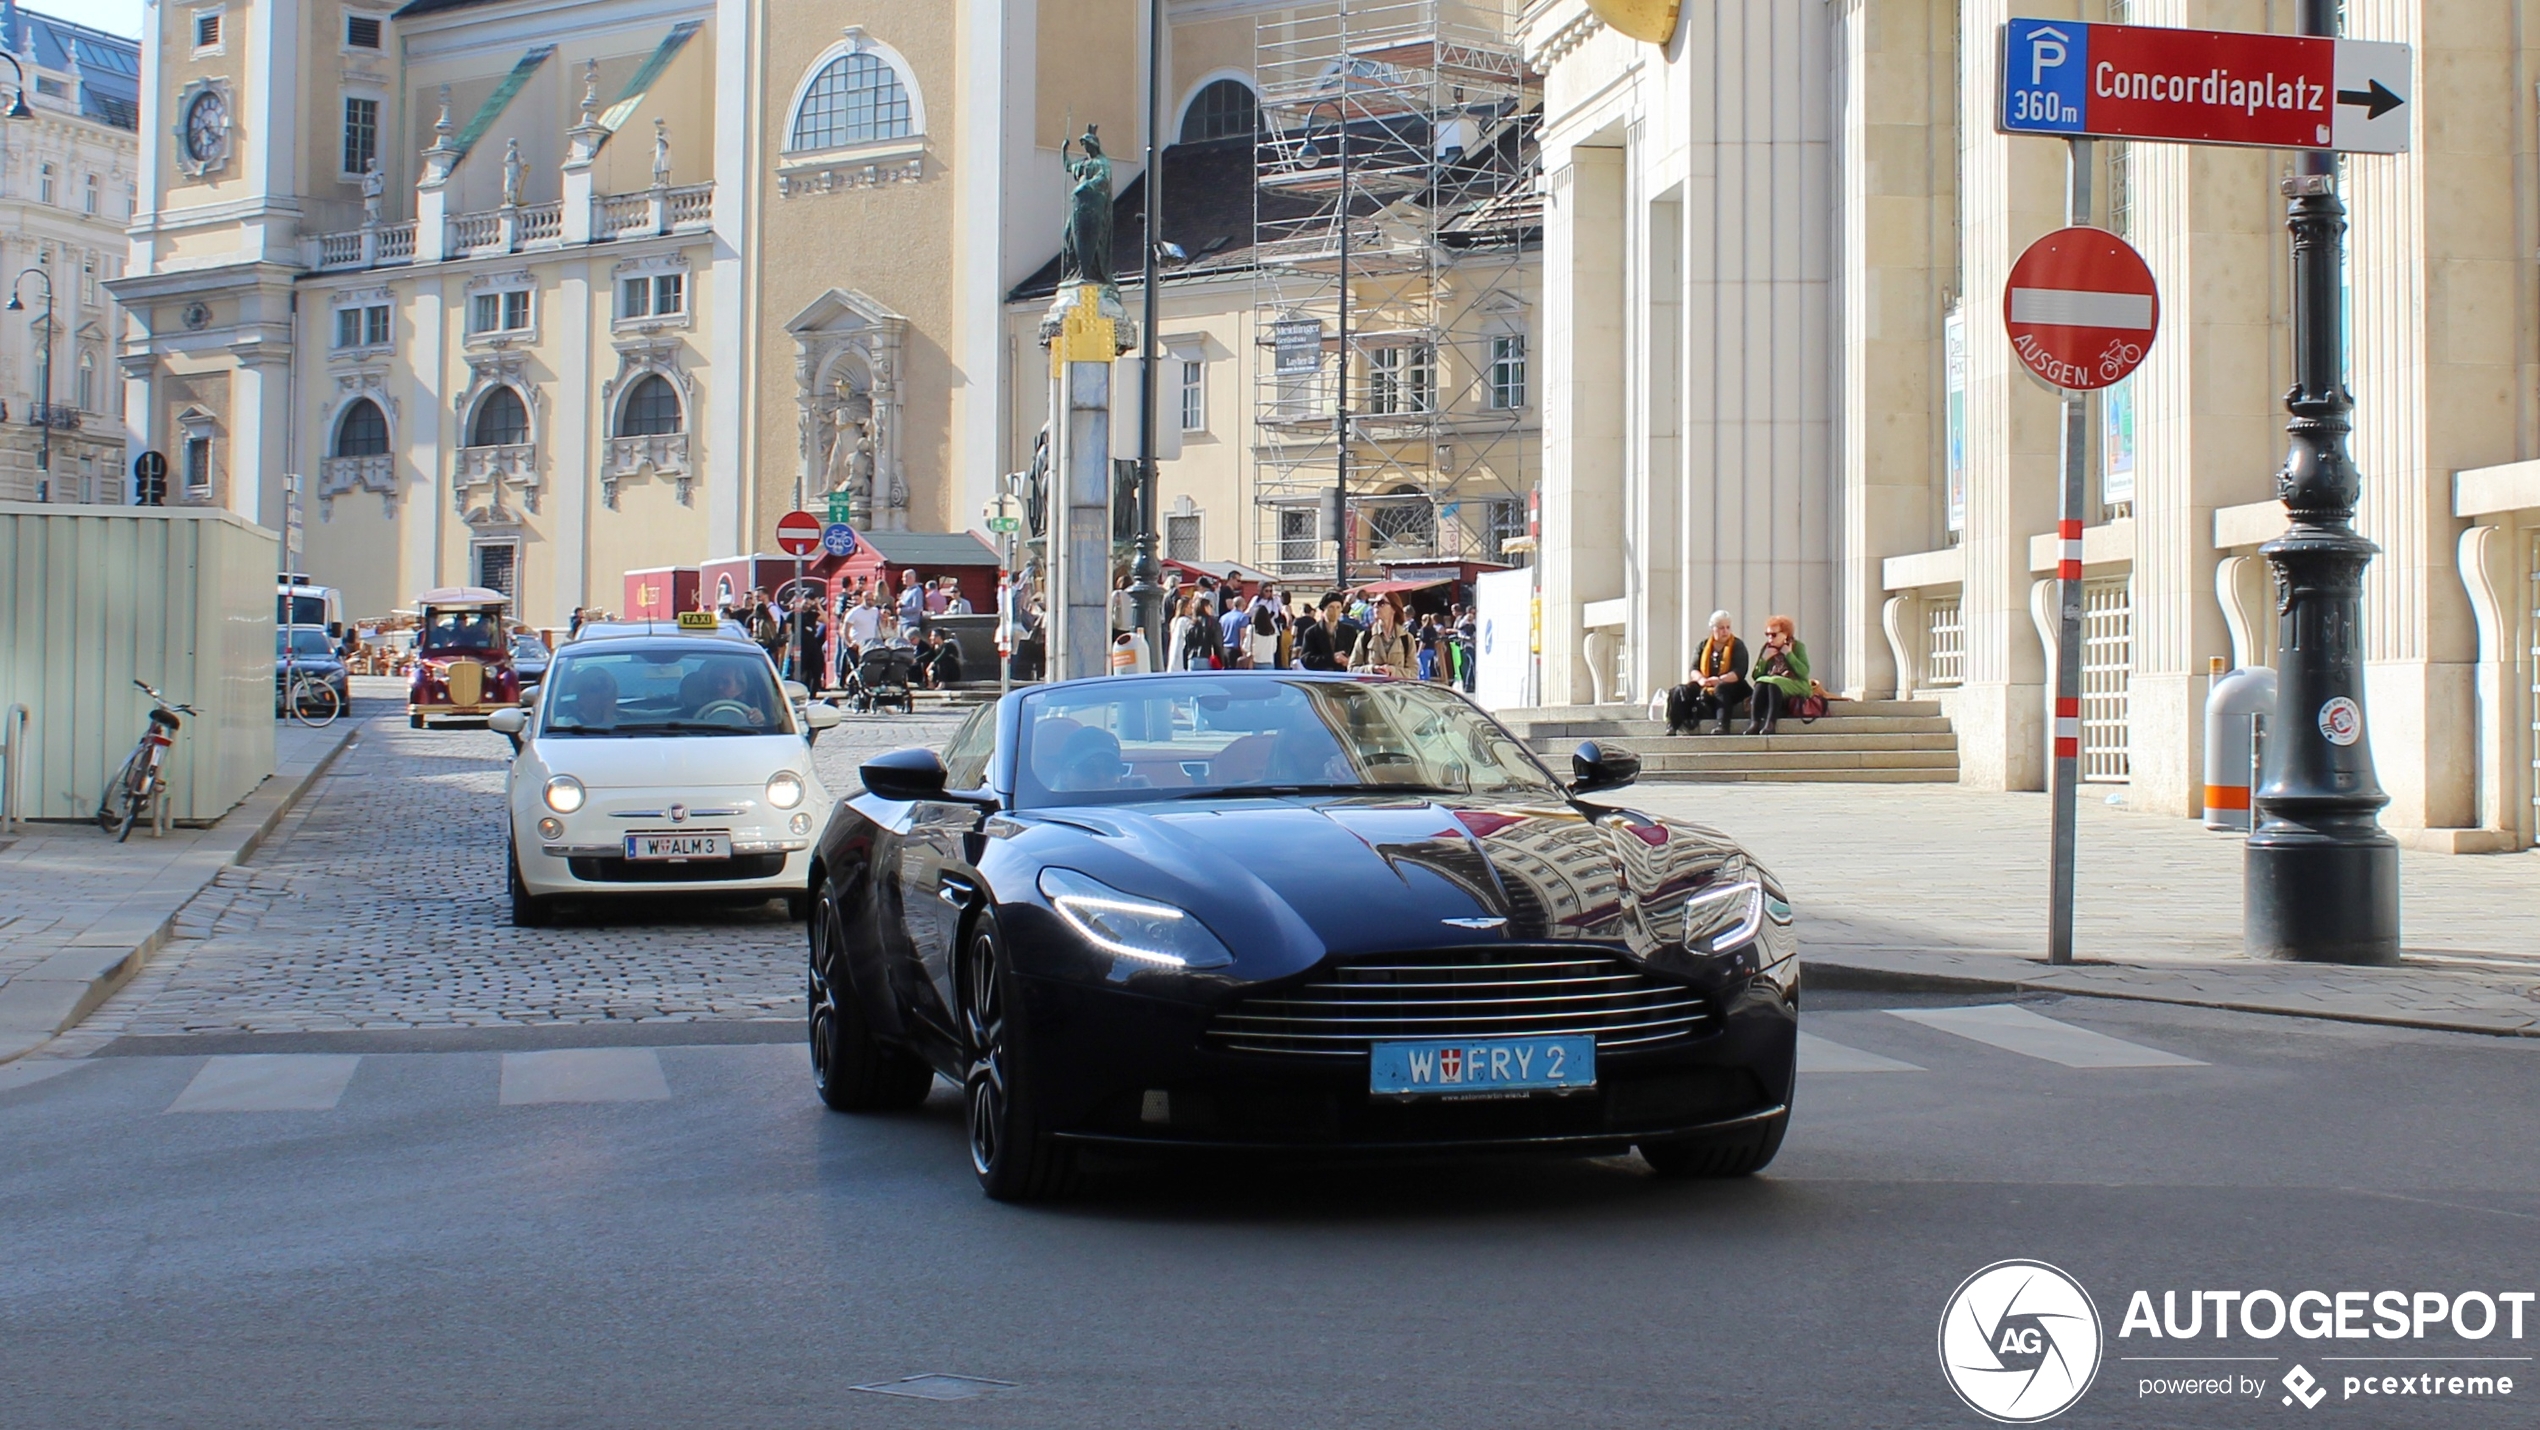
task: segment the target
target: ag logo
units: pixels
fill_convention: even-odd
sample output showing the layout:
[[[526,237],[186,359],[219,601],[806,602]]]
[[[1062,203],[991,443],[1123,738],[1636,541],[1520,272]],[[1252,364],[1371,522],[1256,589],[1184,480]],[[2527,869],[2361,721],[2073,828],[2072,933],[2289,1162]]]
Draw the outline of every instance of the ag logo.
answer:
[[[1939,1356],[1946,1379],[1968,1406],[1990,1419],[2008,1423],[2032,1423],[2050,1419],[2072,1406],[2087,1392],[2101,1361],[2103,1332],[2094,1305],[2078,1282],[2052,1265],[2029,1260],[2007,1260],[1984,1267],[1960,1285],[1945,1306],[1939,1330]]]

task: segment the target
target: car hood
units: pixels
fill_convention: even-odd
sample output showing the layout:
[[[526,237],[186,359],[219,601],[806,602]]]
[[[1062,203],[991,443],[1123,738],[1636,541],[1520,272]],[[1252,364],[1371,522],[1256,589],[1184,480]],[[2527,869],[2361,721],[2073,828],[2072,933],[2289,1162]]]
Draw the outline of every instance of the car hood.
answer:
[[[1038,819],[1100,836],[1106,855],[1086,873],[1192,910],[1238,948],[1248,928],[1285,944],[1311,939],[1324,954],[1350,955],[1496,943],[1583,940],[1625,945],[1640,953],[1681,945],[1684,900],[1743,852],[1717,831],[1631,812],[1552,804],[1509,804],[1357,797],[1265,799],[1202,805],[1143,805],[1038,811]],[[1047,851],[1049,863],[1074,863],[1060,845]]]
[[[565,736],[540,737],[536,756],[551,774],[570,774],[594,791],[616,788],[674,789],[760,786],[782,768],[813,778],[811,754],[801,737],[790,735],[704,736],[633,738]]]

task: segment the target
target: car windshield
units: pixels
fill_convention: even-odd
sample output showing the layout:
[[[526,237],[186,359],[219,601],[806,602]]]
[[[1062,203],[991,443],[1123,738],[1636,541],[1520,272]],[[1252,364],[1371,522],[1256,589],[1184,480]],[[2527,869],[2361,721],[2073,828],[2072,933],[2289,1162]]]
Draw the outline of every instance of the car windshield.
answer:
[[[295,655],[301,657],[324,657],[333,655],[333,643],[324,630],[304,628],[277,630],[277,656]]]
[[[1179,798],[1225,793],[1321,793],[1436,794],[1561,799],[1565,791],[1512,736],[1461,698],[1443,689],[1411,683],[1244,677],[1122,680],[1028,694],[1021,704],[1016,783],[1018,807]]]
[[[581,737],[746,736],[794,733],[790,710],[766,657],[754,649],[702,649],[695,645],[612,645],[607,649],[569,652],[558,659],[544,706],[543,734]]]
[[[547,656],[550,652],[542,640],[535,636],[527,635],[515,635],[512,645],[515,656],[535,658]]]
[[[425,652],[501,650],[504,646],[501,621],[495,612],[474,610],[433,610],[428,613],[420,628],[419,645]]]

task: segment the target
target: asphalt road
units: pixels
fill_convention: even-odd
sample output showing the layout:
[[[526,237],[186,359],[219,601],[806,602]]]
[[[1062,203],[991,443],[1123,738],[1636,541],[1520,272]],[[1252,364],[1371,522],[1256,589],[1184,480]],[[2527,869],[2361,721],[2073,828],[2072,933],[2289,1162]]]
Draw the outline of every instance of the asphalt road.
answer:
[[[2088,1286],[2107,1331],[2097,1384],[2058,1424],[2219,1426],[2313,1417],[2359,1425],[2530,1425],[2539,1384],[2494,1401],[2329,1398],[2311,1412],[2263,1397],[2143,1398],[2147,1352],[2267,1356],[2228,1368],[2279,1377],[2299,1358],[2335,1390],[2353,1355],[2529,1355],[2530,1338],[2162,1343],[2115,1334],[2133,1289],[2540,1290],[2540,1044],[2083,1000],[1963,1017],[1890,997],[1818,995],[1794,1131],[1769,1174],[1725,1185],[1660,1183],[1637,1161],[1260,1168],[1109,1166],[1071,1203],[1025,1210],[984,1201],[965,1166],[957,1101],[947,1087],[916,1114],[857,1119],[819,1108],[795,1042],[666,1043],[789,1035],[771,1024],[126,1039],[87,1059],[0,1067],[0,1415],[8,1426],[879,1426],[1094,1427],[1983,1425],[1943,1383],[1934,1347],[1940,1309],[1963,1277],[2004,1257],[2052,1261]],[[852,1390],[927,1373],[1010,1382],[949,1402]]]

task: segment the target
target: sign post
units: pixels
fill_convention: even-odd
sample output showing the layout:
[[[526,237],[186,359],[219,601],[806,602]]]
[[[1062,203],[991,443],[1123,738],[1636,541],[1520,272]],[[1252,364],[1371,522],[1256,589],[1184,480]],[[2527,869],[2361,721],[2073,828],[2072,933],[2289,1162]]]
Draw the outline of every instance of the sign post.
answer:
[[[2087,393],[2121,381],[2141,363],[2159,329],[2159,299],[2152,275],[2141,257],[2122,238],[2088,226],[2092,206],[2090,140],[2068,139],[2066,228],[2042,237],[2026,250],[2011,270],[2004,297],[2004,322],[2014,350],[2029,371],[2062,392],[2061,475],[2058,516],[2058,631],[2052,728],[2052,853],[2050,887],[2049,963],[2072,962],[2077,829],[2083,604],[2082,536],[2087,489]]]
[[[2282,182],[2293,260],[2294,385],[2287,398],[2290,446],[2276,483],[2290,518],[2286,534],[2262,547],[2277,580],[2282,657],[2277,720],[2265,745],[2244,869],[2245,946],[2256,957],[2349,963],[2396,963],[2400,934],[2397,844],[2376,822],[2387,797],[2379,788],[2365,734],[2360,630],[2362,573],[2377,548],[2352,527],[2361,482],[2345,449],[2351,406],[2343,384],[2342,203],[2336,188],[2335,152],[2401,153],[2409,148],[2412,57],[2408,46],[2339,39],[2337,0],[2299,0],[2299,35],[2247,34],[2017,19],[2003,25],[2001,131],[2066,138],[2073,150],[2074,224],[2087,220],[2086,136],[2301,149],[2296,173]],[[2067,733],[2078,734],[2079,414],[2067,388],[2062,556],[2063,625],[2056,711],[2055,911],[2049,959],[2070,959],[2072,769]],[[2041,366],[2034,340],[2020,348],[2024,362],[2051,381],[2096,375],[2120,341],[2095,365],[2084,350],[2045,356],[2080,364],[2070,371]],[[2064,313],[2076,327],[2124,315],[2114,292]],[[2005,300],[2017,344],[2020,277]],[[2032,320],[2052,309],[2030,302]]]

